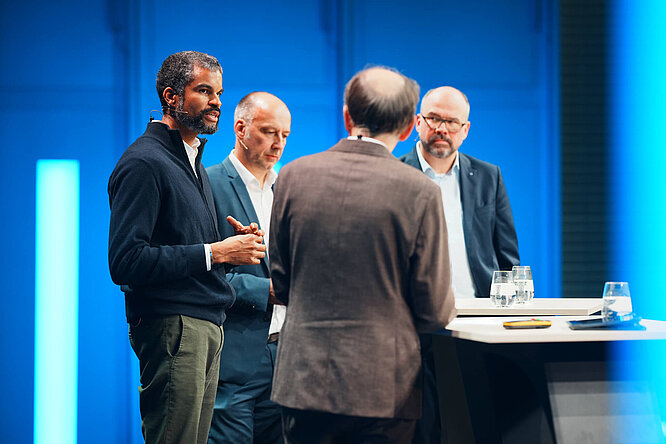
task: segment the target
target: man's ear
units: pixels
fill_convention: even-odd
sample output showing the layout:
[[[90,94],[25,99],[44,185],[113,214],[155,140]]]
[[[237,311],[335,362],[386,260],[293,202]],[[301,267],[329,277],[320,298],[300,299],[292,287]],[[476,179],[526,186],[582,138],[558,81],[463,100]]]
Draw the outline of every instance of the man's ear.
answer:
[[[464,129],[463,128],[464,133],[462,139],[463,141],[467,138],[469,131],[471,123],[472,122],[468,121],[467,122]]]
[[[247,125],[245,121],[241,119],[238,119],[234,124],[234,131],[236,135],[239,139],[244,139],[247,128]]]
[[[178,96],[175,91],[172,87],[166,87],[163,93],[163,97],[167,104],[170,108],[176,108],[176,107],[178,103]]]
[[[349,134],[350,133],[351,133],[352,128],[354,127],[354,123],[349,113],[347,105],[343,105],[343,116],[345,128]]]
[[[400,141],[405,141],[411,134],[413,130],[415,124],[416,118],[416,116],[412,116],[412,118],[408,126],[400,133],[399,138]]]

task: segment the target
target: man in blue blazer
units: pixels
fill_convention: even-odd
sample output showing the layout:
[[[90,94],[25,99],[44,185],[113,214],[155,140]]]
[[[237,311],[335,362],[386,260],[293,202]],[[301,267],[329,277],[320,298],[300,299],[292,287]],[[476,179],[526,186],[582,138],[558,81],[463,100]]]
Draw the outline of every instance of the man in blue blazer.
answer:
[[[448,232],[453,292],[456,298],[489,297],[493,270],[509,270],[519,263],[518,243],[509,200],[499,167],[460,152],[459,148],[467,137],[470,127],[469,116],[470,106],[467,97],[459,90],[446,86],[428,91],[423,98],[416,124],[419,140],[412,151],[399,159],[421,170],[440,186]],[[414,443],[427,443],[440,442],[441,435],[431,340],[430,336],[421,336],[424,368],[424,413],[415,433]]]
[[[224,325],[225,335],[214,413],[209,436],[209,443],[282,443],[282,434],[280,408],[270,398],[278,335],[284,319],[286,307],[275,299],[266,256],[259,265],[234,266],[227,269],[227,278],[236,291],[236,302],[228,311]],[[236,140],[234,149],[222,163],[207,169],[211,184],[222,238],[233,235],[233,228],[225,221],[231,215],[246,226],[257,221],[268,242],[270,215],[273,198],[272,187],[277,175],[272,168],[281,157],[290,130],[291,116],[287,107],[278,97],[264,92],[253,92],[241,99],[234,114]]]

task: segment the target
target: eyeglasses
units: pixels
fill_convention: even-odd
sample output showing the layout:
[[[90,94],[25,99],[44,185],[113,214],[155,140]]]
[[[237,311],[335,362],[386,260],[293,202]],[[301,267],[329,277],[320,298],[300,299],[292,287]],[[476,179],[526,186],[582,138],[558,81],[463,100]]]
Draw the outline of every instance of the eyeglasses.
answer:
[[[421,113],[421,116],[428,127],[433,131],[439,129],[444,124],[446,130],[450,133],[455,133],[461,130],[463,126],[469,122],[464,122],[462,123],[456,120],[444,119],[434,116],[423,116]]]

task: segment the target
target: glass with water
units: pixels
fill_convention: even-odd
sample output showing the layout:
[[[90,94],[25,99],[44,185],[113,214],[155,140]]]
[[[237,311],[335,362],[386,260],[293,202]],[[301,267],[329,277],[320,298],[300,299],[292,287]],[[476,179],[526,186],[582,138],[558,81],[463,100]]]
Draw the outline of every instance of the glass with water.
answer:
[[[512,270],[513,278],[516,289],[516,297],[515,304],[524,304],[530,302],[534,295],[534,286],[530,266],[514,266]]]
[[[602,316],[604,319],[608,319],[612,318],[618,314],[626,311],[630,312],[631,310],[630,294],[629,287],[627,282],[606,282],[604,286],[602,306]]]
[[[512,271],[494,271],[493,276],[490,294],[490,298],[494,305],[500,307],[509,307],[514,303],[516,295],[516,288],[513,279]]]

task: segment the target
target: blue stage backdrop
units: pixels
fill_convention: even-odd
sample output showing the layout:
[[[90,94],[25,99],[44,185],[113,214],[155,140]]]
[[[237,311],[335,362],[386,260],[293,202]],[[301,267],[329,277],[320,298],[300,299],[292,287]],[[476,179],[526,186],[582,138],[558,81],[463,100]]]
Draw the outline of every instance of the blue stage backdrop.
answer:
[[[65,252],[35,247],[37,163],[41,159],[71,159],[79,164],[79,270],[78,307],[64,317],[78,324],[78,380],[76,420],[79,443],[140,443],[138,400],[138,368],[128,343],[122,292],[110,281],[107,264],[108,199],[106,189],[108,176],[125,147],[143,132],[151,111],[160,107],[154,87],[156,72],[167,54],[193,48],[219,57],[224,69],[223,113],[218,134],[210,136],[203,162],[209,166],[223,160],[233,146],[232,117],[236,102],[249,91],[264,90],[280,96],[292,110],[293,126],[282,163],[325,149],[344,136],[341,117],[343,86],[352,74],[370,63],[394,66],[420,83],[423,91],[442,85],[454,85],[466,93],[471,101],[471,131],[462,151],[500,165],[503,172],[516,219],[522,262],[533,266],[537,296],[560,296],[560,271],[557,30],[556,0],[527,0],[458,2],[381,0],[259,1],[254,2],[149,0],[89,1],[64,0],[57,2],[38,0],[34,2],[3,2],[0,18],[0,88],[6,100],[0,111],[5,157],[0,176],[4,254],[0,255],[5,278],[1,331],[3,359],[0,368],[0,426],[3,442],[24,443],[33,441],[35,357],[35,266],[37,261],[58,264]],[[61,410],[61,399],[45,399],[39,408]],[[398,146],[396,154],[404,154],[413,144],[414,138]],[[56,363],[39,360],[40,372],[48,372]],[[625,115],[638,120],[638,133],[644,112]],[[637,162],[640,157],[634,150],[625,157]],[[52,434],[49,443],[65,442]],[[55,352],[52,359],[66,359]]]

